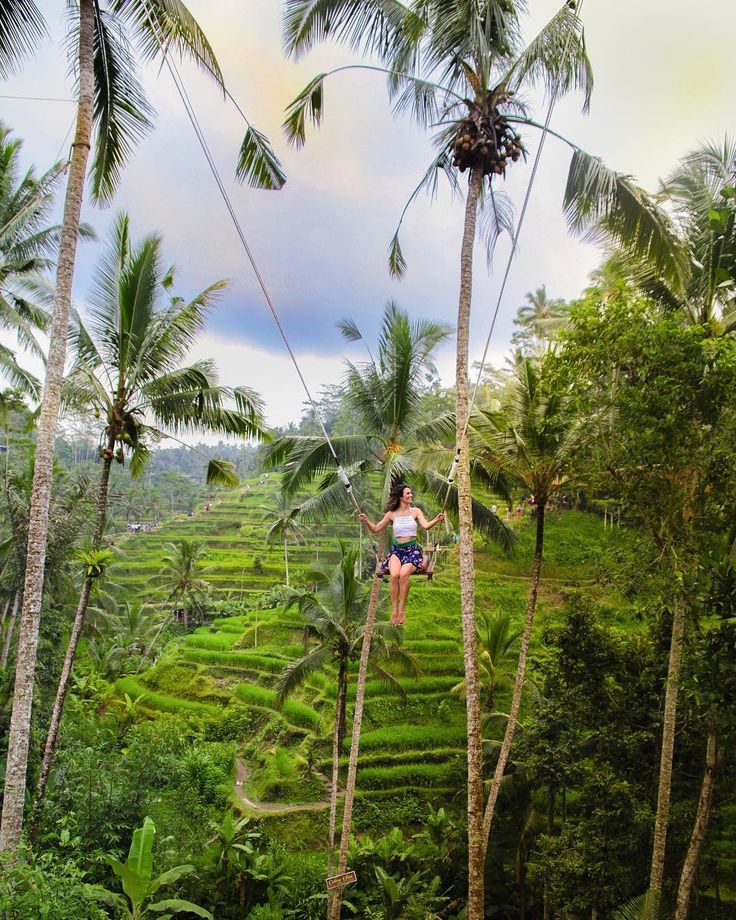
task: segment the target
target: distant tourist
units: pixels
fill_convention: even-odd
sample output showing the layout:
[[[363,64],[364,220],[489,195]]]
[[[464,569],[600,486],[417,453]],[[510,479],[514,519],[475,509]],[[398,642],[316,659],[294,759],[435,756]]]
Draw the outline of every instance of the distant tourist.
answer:
[[[408,595],[410,575],[421,570],[423,562],[423,552],[417,540],[417,523],[427,531],[445,518],[442,511],[430,521],[426,520],[421,510],[411,505],[413,496],[411,488],[404,483],[398,483],[392,487],[384,516],[377,524],[372,523],[364,513],[359,514],[360,521],[374,533],[380,533],[391,523],[393,530],[393,539],[390,552],[382,564],[382,568],[390,573],[390,592],[392,611],[391,624],[399,627],[405,623],[405,608]]]

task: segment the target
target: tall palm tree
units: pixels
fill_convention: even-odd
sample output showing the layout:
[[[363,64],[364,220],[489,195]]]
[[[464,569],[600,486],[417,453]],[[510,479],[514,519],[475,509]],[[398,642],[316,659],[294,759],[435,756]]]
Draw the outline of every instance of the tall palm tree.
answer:
[[[533,292],[527,292],[526,297],[527,304],[518,309],[514,322],[519,328],[512,338],[512,344],[526,344],[537,350],[543,349],[559,332],[565,326],[569,316],[569,306],[564,300],[548,298],[546,287],[542,285]]]
[[[317,640],[316,645],[286,667],[276,682],[277,698],[282,701],[308,679],[314,671],[337,666],[337,727],[339,744],[341,748],[346,726],[348,669],[350,664],[359,658],[362,645],[369,588],[358,577],[359,550],[341,543],[339,563],[311,570],[306,577],[308,582],[316,586],[313,592],[296,591],[287,602],[286,609],[296,605],[304,617],[311,637]],[[398,644],[398,631],[388,623],[378,623],[375,629],[370,662],[373,674],[394,688],[400,695],[403,691],[395,679],[382,665],[389,661],[397,662],[410,670],[416,670],[416,659]]]
[[[152,111],[135,71],[135,51],[145,60],[177,51],[189,57],[224,90],[223,77],[215,55],[203,31],[182,0],[81,0],[68,8],[75,45],[77,115],[58,252],[52,325],[40,416],[17,667],[10,728],[0,838],[0,850],[17,847],[22,827],[31,715],[51,487],[52,460],[66,356],[72,284],[88,160],[94,140],[91,181],[92,197],[105,202],[112,198],[124,166],[136,143],[151,128]],[[43,17],[34,0],[11,0],[0,8],[0,78],[9,75],[34,51],[47,32]],[[251,183],[273,188],[282,184],[284,176],[263,135],[249,125],[242,144],[236,174]]]
[[[424,187],[433,193],[441,169],[454,190],[461,190],[457,172],[469,172],[460,261],[456,371],[456,444],[458,451],[457,485],[459,494],[461,603],[467,692],[468,756],[469,920],[480,920],[483,910],[482,747],[475,628],[470,459],[466,434],[469,415],[468,352],[475,236],[483,233],[490,251],[502,230],[511,230],[512,209],[494,181],[525,154],[517,129],[522,125],[535,130],[543,127],[532,119],[519,99],[519,91],[533,83],[544,83],[552,100],[578,87],[584,91],[586,107],[593,83],[575,3],[568,1],[528,46],[522,47],[519,15],[524,6],[506,0],[415,0],[407,5],[399,0],[287,0],[285,27],[287,47],[294,53],[301,53],[320,40],[338,38],[381,58],[400,112],[408,110],[424,127],[438,127],[435,140],[438,152],[409,201]],[[620,214],[619,231],[627,240],[636,240],[640,252],[651,251],[672,274],[679,270],[682,258],[673,260],[668,221],[627,177],[609,170],[600,161],[571,144],[574,150],[565,195],[565,209],[573,230],[586,229],[601,215]],[[323,88],[328,72],[315,77],[290,106],[285,125],[289,137],[298,144],[304,142],[307,117],[318,124],[324,115]],[[388,251],[391,272],[400,276],[406,266],[396,230]]]
[[[164,269],[161,260],[162,238],[152,234],[136,244],[131,240],[128,216],[121,214],[115,221],[108,249],[95,276],[88,322],[76,315],[71,337],[75,360],[62,394],[64,401],[77,410],[91,411],[104,420],[100,452],[102,467],[99,483],[92,551],[100,550],[105,527],[111,466],[114,460],[122,464],[129,453],[132,476],[141,476],[149,456],[149,445],[164,436],[189,431],[203,431],[250,437],[261,433],[258,396],[246,388],[219,387],[213,362],[202,360],[188,366],[182,365],[196,336],[203,328],[208,310],[225,285],[217,281],[189,301],[169,294],[174,282],[174,268]],[[95,575],[85,577],[67,648],[46,743],[38,788],[36,815],[45,790],[73,665]],[[237,482],[231,463],[216,459],[209,462],[207,481],[231,485]],[[225,402],[232,401],[236,408],[229,408]]]
[[[509,490],[514,486],[534,495],[536,510],[536,539],[528,603],[521,643],[511,706],[484,817],[484,833],[486,842],[490,832],[496,801],[510,751],[517,722],[525,676],[526,664],[540,581],[544,541],[545,508],[547,501],[568,484],[575,471],[575,457],[581,441],[580,428],[566,408],[565,392],[550,373],[549,359],[534,359],[517,353],[513,382],[508,392],[508,404],[496,410],[481,410],[473,420],[471,448],[477,460]]]
[[[307,528],[299,520],[300,507],[292,504],[282,492],[277,497],[276,505],[261,505],[262,519],[270,524],[266,534],[266,543],[281,542],[283,546],[285,569],[285,583],[289,587],[288,544],[290,540],[300,542],[306,536]]]
[[[10,129],[0,122],[0,327],[14,334],[21,346],[37,357],[42,358],[43,352],[37,338],[37,332],[47,329],[49,313],[35,302],[41,285],[41,273],[51,265],[50,259],[58,241],[58,229],[48,224],[55,191],[62,170],[57,166],[37,178],[33,167],[21,176],[20,157],[23,141],[12,138]],[[14,352],[6,344],[0,344],[0,373],[27,394],[36,398],[40,395],[40,382],[19,365]]]

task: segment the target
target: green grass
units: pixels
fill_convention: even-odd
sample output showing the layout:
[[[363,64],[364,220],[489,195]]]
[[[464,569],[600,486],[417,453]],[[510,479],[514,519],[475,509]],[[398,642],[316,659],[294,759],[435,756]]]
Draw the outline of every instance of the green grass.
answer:
[[[154,692],[131,676],[118,679],[115,683],[115,689],[121,695],[126,693],[134,700],[143,695],[142,703],[145,708],[171,713],[194,712],[205,714],[214,715],[221,711],[216,705],[166,695]]]
[[[293,699],[286,699],[280,709],[288,721],[296,725],[307,728],[316,728],[321,722],[320,714],[310,706]],[[240,684],[235,687],[235,696],[246,703],[264,708],[277,710],[275,691],[261,686],[250,684]]]
[[[246,651],[219,651],[186,646],[183,650],[183,656],[186,660],[199,662],[205,664],[221,665],[235,667],[252,668],[274,674],[280,673],[288,663],[288,659],[280,659],[256,654]]]
[[[361,740],[361,750],[365,751],[386,750],[422,750],[445,747],[463,745],[466,739],[466,732],[464,727],[457,726],[423,725],[418,726],[405,724],[385,727],[362,733]],[[345,738],[344,746],[349,748],[350,740]]]

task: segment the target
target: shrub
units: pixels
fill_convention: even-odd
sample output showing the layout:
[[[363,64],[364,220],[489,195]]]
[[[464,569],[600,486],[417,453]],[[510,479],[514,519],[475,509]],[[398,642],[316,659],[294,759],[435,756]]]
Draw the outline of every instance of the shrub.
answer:
[[[87,894],[81,870],[71,862],[56,859],[49,853],[43,853],[35,857],[28,851],[20,861],[0,859],[0,916],[5,920],[29,920],[36,917],[45,920],[106,920],[108,914]]]

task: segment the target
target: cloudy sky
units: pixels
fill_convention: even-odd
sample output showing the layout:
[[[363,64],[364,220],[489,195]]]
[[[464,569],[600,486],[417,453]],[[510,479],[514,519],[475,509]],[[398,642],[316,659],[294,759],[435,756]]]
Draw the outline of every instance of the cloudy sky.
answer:
[[[204,76],[185,64],[182,74],[241,221],[311,388],[340,379],[345,348],[334,323],[351,315],[370,339],[374,338],[385,302],[393,298],[413,315],[455,323],[462,205],[443,191],[433,204],[420,199],[405,219],[402,240],[409,271],[402,283],[391,280],[386,267],[387,246],[404,203],[433,155],[429,136],[406,119],[393,119],[381,75],[347,72],[326,83],[324,124],[298,152],[287,145],[280,130],[284,108],[314,74],[356,60],[344,49],[326,44],[297,62],[286,60],[281,49],[281,3],[275,0],[189,0],[188,4],[211,40],[231,91],[252,122],[269,135],[288,173],[288,183],[281,192],[259,192],[238,186],[232,177],[244,125],[233,105],[224,103]],[[590,115],[582,116],[580,98],[569,97],[557,106],[551,126],[650,188],[697,142],[736,131],[736,4],[729,0],[616,0],[586,0],[581,10],[596,81]],[[270,421],[278,425],[298,418],[304,397],[167,72],[148,67],[142,76],[157,114],[155,131],[138,147],[113,206],[100,211],[87,202],[83,214],[102,238],[111,219],[120,208],[130,212],[134,233],[162,232],[168,258],[179,266],[177,286],[185,296],[222,277],[232,280],[225,299],[213,314],[195,355],[216,357],[224,384],[247,384],[263,392]],[[544,284],[552,297],[577,297],[600,253],[568,235],[560,211],[570,150],[552,138],[547,142],[491,350],[491,358],[500,363],[512,331],[512,319],[525,294]],[[46,169],[66,149],[74,111],[69,101],[30,101],[13,95],[68,99],[72,89],[65,56],[65,2],[37,0],[47,17],[51,34],[38,55],[1,87],[0,116],[25,141],[24,159]],[[471,351],[480,358],[509,245],[500,243],[490,272],[478,250]],[[86,243],[80,250],[74,297],[82,304],[102,243]],[[530,0],[526,29],[530,37],[555,13],[560,0]],[[504,185],[519,206],[531,167],[519,163]],[[452,383],[454,360],[450,344],[438,361],[445,382]],[[522,136],[533,155],[537,138],[527,132]],[[542,113],[543,99],[527,98]]]

